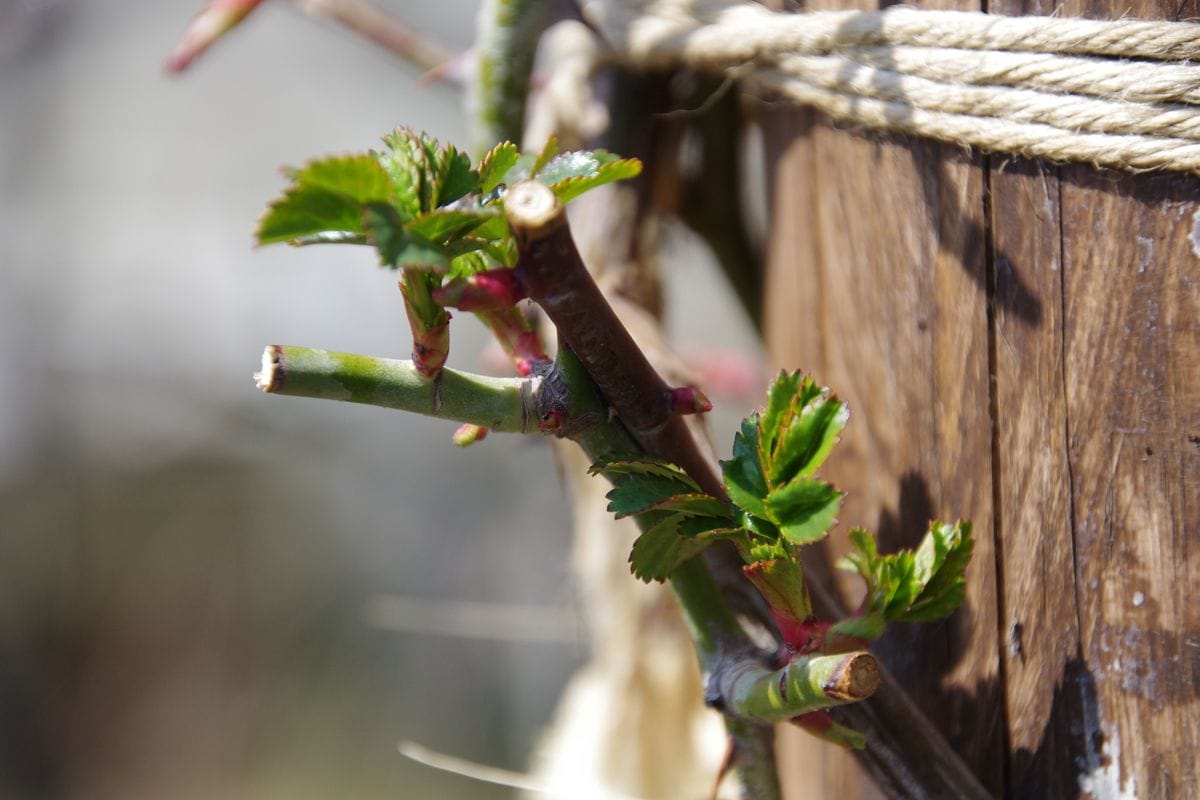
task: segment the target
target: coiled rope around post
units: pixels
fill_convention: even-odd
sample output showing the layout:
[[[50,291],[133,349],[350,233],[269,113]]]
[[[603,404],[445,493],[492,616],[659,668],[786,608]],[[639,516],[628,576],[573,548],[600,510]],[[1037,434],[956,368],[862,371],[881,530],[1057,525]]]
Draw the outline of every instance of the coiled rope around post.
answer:
[[[1200,172],[1200,64],[1200,24],[1125,19],[1112,21],[1043,17],[1005,17],[987,14],[892,7],[885,10],[791,13],[774,12],[754,3],[713,0],[586,0],[583,13],[600,30],[618,58],[644,68],[686,67],[735,77],[747,90],[812,106],[840,121],[913,134],[991,151],[1064,161],[1079,161],[1131,171],[1166,170]]]

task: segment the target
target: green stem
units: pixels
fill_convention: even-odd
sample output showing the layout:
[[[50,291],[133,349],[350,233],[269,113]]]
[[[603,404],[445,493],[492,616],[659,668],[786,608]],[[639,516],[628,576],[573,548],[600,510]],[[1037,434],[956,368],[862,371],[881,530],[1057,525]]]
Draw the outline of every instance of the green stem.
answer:
[[[427,35],[409,27],[397,17],[365,0],[305,0],[297,4],[305,13],[323,15],[341,24],[357,34],[375,43],[402,59],[427,72],[438,69],[455,58],[456,53]]]
[[[702,560],[694,558],[683,564],[670,575],[671,585],[679,600],[694,641],[702,668],[706,673],[715,669],[721,656],[738,646],[744,646],[745,635],[739,623],[720,594],[719,590],[711,574]]]
[[[612,309],[587,270],[573,240],[563,206],[548,187],[533,181],[523,181],[509,188],[505,200],[505,214],[518,248],[517,277],[528,296],[538,303],[555,325],[560,340],[570,345],[607,402],[639,445],[640,451],[666,459],[687,472],[706,493],[726,500],[725,489],[713,464],[697,448],[693,436],[673,406],[670,390]]]
[[[337,400],[392,408],[444,419],[475,424],[497,431],[522,433],[536,431],[538,418],[535,397],[541,378],[492,378],[443,369],[436,381],[423,377],[412,361],[381,358],[293,346],[268,346],[263,353],[263,371],[255,376],[259,387],[266,393]]]
[[[412,356],[419,372],[427,378],[436,379],[448,358],[449,346],[449,328],[450,314],[432,299],[432,289],[440,280],[440,276],[430,272],[413,268],[404,268],[399,286],[402,294],[413,341]]]
[[[782,722],[812,711],[860,701],[872,695],[880,684],[880,670],[874,657],[864,651],[836,655],[812,655],[795,658],[782,668],[771,670],[745,658],[715,672],[714,679],[718,684],[714,689],[732,712],[750,719],[769,722]]]
[[[412,362],[288,346],[270,346],[264,351],[262,372],[255,376],[260,388],[267,393],[338,400],[379,406],[475,424],[506,432],[533,432],[542,416],[552,410],[562,411],[567,422],[560,432],[576,441],[593,461],[641,451],[637,443],[617,418],[612,418],[587,370],[568,346],[561,346],[554,367],[531,378],[486,378],[443,369],[437,381],[423,378]],[[769,700],[758,701],[759,684],[749,678],[762,678],[761,654],[745,634],[703,559],[694,558],[675,570],[670,581],[694,637],[701,666],[716,694],[706,698],[713,705],[724,709],[725,724],[734,744],[735,761],[746,796],[758,800],[777,800],[781,797],[775,766],[772,729],[768,720],[755,720],[750,710],[761,708],[779,717]],[[726,687],[737,690],[740,700],[724,697]]]
[[[756,646],[749,640],[703,558],[695,557],[679,566],[671,575],[670,582],[690,630],[702,671],[717,694],[706,693],[706,703],[722,708],[725,726],[733,744],[733,762],[737,768],[744,796],[756,800],[779,800],[782,796],[776,766],[773,728],[768,724],[731,713],[719,692],[721,670],[738,668],[743,662],[752,667],[758,664]],[[555,370],[568,400],[568,419],[590,421],[569,434],[593,462],[641,451],[640,447],[620,421],[607,413],[607,406],[586,367],[566,343],[560,343]]]

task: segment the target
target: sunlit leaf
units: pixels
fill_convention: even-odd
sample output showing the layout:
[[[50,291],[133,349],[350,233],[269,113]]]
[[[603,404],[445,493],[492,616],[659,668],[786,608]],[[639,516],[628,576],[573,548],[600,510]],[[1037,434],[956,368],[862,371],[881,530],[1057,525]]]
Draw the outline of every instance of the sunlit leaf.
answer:
[[[362,213],[358,204],[337,193],[315,187],[294,185],[286,190],[283,195],[274,201],[260,220],[255,236],[259,244],[286,242],[323,234],[335,233],[349,235],[364,233]]]
[[[338,194],[359,205],[388,200],[392,189],[390,178],[376,158],[369,154],[356,154],[316,160],[299,169],[288,172],[293,182],[299,185],[321,189]]]
[[[506,174],[517,162],[520,156],[517,146],[510,142],[504,142],[495,146],[481,161],[478,168],[479,180],[479,191],[484,194],[488,194],[494,191],[504,180]]]
[[[703,551],[709,542],[680,536],[678,528],[684,516],[676,514],[664,518],[645,530],[634,543],[629,561],[634,575],[645,582],[665,580],[683,562]]]
[[[962,602],[965,589],[964,572],[970,560],[974,544],[968,521],[951,525],[934,521],[916,551],[904,550],[888,555],[879,555],[873,538],[866,531],[856,530],[850,534],[852,551],[839,562],[839,566],[859,573],[867,584],[867,593],[862,612],[836,626],[840,630],[867,638],[862,632],[882,628],[883,624],[895,621],[915,622],[939,619],[953,612]]]
[[[769,518],[778,525],[784,537],[793,544],[805,544],[823,539],[834,522],[843,494],[823,481],[798,478],[770,492],[764,500]]]

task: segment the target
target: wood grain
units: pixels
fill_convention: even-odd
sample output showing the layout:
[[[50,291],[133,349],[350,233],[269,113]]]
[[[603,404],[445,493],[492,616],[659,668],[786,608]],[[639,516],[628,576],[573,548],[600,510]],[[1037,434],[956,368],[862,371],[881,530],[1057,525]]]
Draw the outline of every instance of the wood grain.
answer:
[[[979,536],[967,607],[947,624],[890,633],[877,650],[994,793],[1008,797],[1196,797],[1200,763],[1200,613],[1193,598],[1200,577],[1200,181],[1192,177],[1128,176],[994,156],[969,156],[939,144],[839,129],[811,112],[774,109],[766,114],[768,150],[775,189],[768,265],[767,336],[777,362],[809,368],[849,399],[854,415],[826,476],[851,490],[841,520],[880,529],[887,546],[910,545],[928,516],[971,516]],[[789,733],[780,738],[790,797],[877,797],[849,761]],[[1198,4],[1071,2],[1057,7],[1019,0],[990,3],[991,12],[1174,18],[1200,16]],[[851,7],[847,3],[817,2],[808,7]]]
[[[1002,792],[1003,732],[992,533],[991,431],[982,172],[979,160],[949,146],[841,129],[808,112],[774,110],[768,113],[767,136],[776,190],[768,275],[766,336],[779,366],[808,368],[850,402],[853,417],[824,475],[849,493],[824,566],[844,549],[844,531],[853,525],[875,529],[885,549],[915,545],[931,518],[972,518],[979,543],[969,577],[969,596],[963,609],[944,624],[896,627],[877,645],[879,656],[993,793]],[[801,789],[792,797],[877,797],[869,782],[843,754],[784,736],[782,761],[805,773],[818,761],[838,785]],[[856,603],[862,589],[853,578],[840,579],[847,606]],[[808,7],[847,7],[832,1]]]
[[[1186,437],[1195,429],[1200,400],[1198,313],[1200,298],[1192,278],[1198,264],[1190,239],[1200,186],[1194,178],[1127,176],[1074,167],[995,160],[991,180],[997,299],[996,340],[1000,533],[1006,631],[1005,668],[1011,754],[1009,784],[1013,796],[1129,796],[1167,798],[1195,796],[1200,650],[1196,609],[1184,602],[1180,587],[1197,585],[1198,456]],[[1074,2],[1060,7],[1000,3],[1000,13],[1061,13],[1074,16],[1168,18],[1196,15],[1195,4]],[[1038,311],[1033,321],[1017,312],[1023,308]]]

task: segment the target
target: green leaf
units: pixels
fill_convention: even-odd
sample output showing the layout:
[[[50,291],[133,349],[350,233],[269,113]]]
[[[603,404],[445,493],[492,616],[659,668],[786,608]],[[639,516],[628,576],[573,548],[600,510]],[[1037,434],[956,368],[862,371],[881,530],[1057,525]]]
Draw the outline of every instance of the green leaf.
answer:
[[[805,377],[800,371],[789,373],[781,371],[768,388],[767,402],[761,415],[759,426],[760,431],[758,445],[760,451],[769,456],[774,453],[777,439],[784,429],[788,418],[793,412],[793,406]]]
[[[882,588],[881,597],[872,607],[879,607],[886,621],[893,621],[902,616],[921,591],[921,583],[916,579],[913,553],[909,550],[902,550],[882,558],[879,573],[879,584]]]
[[[496,266],[495,262],[484,252],[477,249],[452,257],[447,275],[452,278],[462,278],[488,270]]]
[[[551,134],[541,150],[536,156],[529,170],[529,177],[539,177],[542,170],[553,157],[559,153],[559,146],[556,134]]]
[[[825,460],[849,418],[849,408],[835,396],[829,395],[819,399],[813,398],[802,406],[798,415],[794,415],[778,440],[768,478],[773,483],[811,475]]]
[[[740,431],[735,434],[732,459],[721,462],[725,488],[733,502],[745,511],[760,517],[769,517],[770,513],[763,501],[768,492],[765,478],[759,461],[757,448],[758,436],[758,415],[753,415],[743,421]]]
[[[954,526],[934,521],[918,549],[915,559],[917,576],[924,584],[924,588],[905,614],[904,621],[920,621],[938,619],[948,615],[961,604],[965,593],[965,572],[973,552],[974,543],[969,522],[961,521]]]
[[[294,185],[285,190],[283,195],[274,201],[260,220],[255,236],[259,244],[294,241],[320,235],[335,234],[351,235],[364,233],[362,214],[359,205],[342,195],[318,187]]]
[[[894,621],[912,622],[939,619],[953,612],[962,602],[965,589],[964,573],[970,559],[974,545],[968,521],[950,525],[934,521],[916,551],[906,550],[883,556],[878,555],[874,539],[864,530],[851,531],[852,551],[838,563],[840,567],[858,572],[867,583],[868,591],[863,613],[836,626],[839,630],[867,638],[863,633]]]
[[[657,509],[658,505],[675,496],[687,492],[687,487],[676,479],[654,475],[638,475],[621,479],[606,496],[610,501],[606,509],[619,519]]]
[[[401,127],[386,135],[383,140],[388,149],[384,152],[374,152],[375,156],[391,180],[392,184],[391,202],[403,220],[407,221],[419,216],[422,211],[422,199],[424,192],[425,176],[431,167],[427,162],[425,151],[418,137],[409,129]]]
[[[778,485],[799,477],[809,477],[823,463],[848,418],[848,408],[825,388],[817,385],[811,376],[784,372],[778,375],[768,390],[768,399],[759,428],[760,461],[764,466],[768,484]]]
[[[633,574],[645,582],[665,580],[682,563],[702,551],[709,542],[692,538],[680,537],[678,530],[684,515],[677,514],[666,517],[644,530],[634,543],[629,560]]]
[[[866,613],[861,615],[852,617],[838,622],[830,628],[830,634],[837,634],[867,640],[871,640],[881,636],[885,629],[886,623],[882,615],[877,613]]]
[[[853,528],[848,535],[852,548],[837,564],[839,568],[850,571],[856,571],[870,583],[873,566],[878,557],[876,542],[872,534],[863,528]]]
[[[431,269],[449,267],[449,258],[444,248],[417,234],[409,232],[404,228],[401,216],[393,206],[383,203],[377,203],[367,206],[363,213],[363,222],[368,239],[378,250],[382,265],[392,267],[413,267]]]
[[[452,210],[438,209],[423,215],[407,223],[404,227],[410,232],[434,242],[443,243],[466,236],[476,230],[495,215]]]
[[[745,531],[740,527],[732,524],[729,518],[720,518],[712,516],[695,516],[686,518],[680,522],[678,533],[682,536],[702,538],[707,540],[730,539],[742,541],[746,539]]]
[[[456,200],[478,189],[479,180],[478,175],[471,167],[469,158],[452,145],[441,146],[437,140],[424,133],[417,135],[410,131],[409,136],[419,146],[420,158],[424,165],[420,187],[420,211],[426,213]]]
[[[623,159],[603,150],[589,151],[572,151],[555,155],[536,173],[536,180],[552,188],[560,202],[566,203],[588,190],[614,181],[631,178],[641,173],[642,163],[636,159]]]
[[[805,544],[823,539],[834,522],[843,494],[823,481],[801,478],[779,487],[768,494],[765,501],[771,519],[778,524],[784,538],[795,545]]]
[[[297,246],[304,246],[320,244],[344,244],[365,245],[369,244],[367,237],[363,234],[340,231],[323,231],[319,233],[300,237],[291,241],[290,244]]]
[[[392,190],[391,179],[375,157],[368,153],[327,158],[313,161],[298,170],[289,171],[290,176],[295,184],[324,190],[338,194],[358,205],[389,200]]]
[[[812,615],[812,609],[802,569],[798,562],[787,558],[776,558],[768,560],[758,561],[746,566],[743,571],[746,576],[757,588],[774,610],[788,614],[797,621],[807,621]]]
[[[492,193],[504,180],[505,175],[517,162],[520,156],[517,146],[510,142],[504,142],[495,146],[481,161],[478,167],[479,179],[479,191],[484,194]]]
[[[635,159],[623,159],[601,165],[595,173],[585,176],[568,178],[557,182],[551,187],[559,201],[565,204],[591,189],[610,183],[635,177],[642,172],[642,163]]]
[[[732,525],[732,518],[728,506],[713,496],[703,493],[679,493],[655,505],[652,510],[680,512],[693,517],[702,517],[711,518],[720,522],[727,526]]]
[[[649,456],[632,455],[598,461],[589,468],[589,473],[593,475],[604,475],[611,478],[623,475],[653,475],[676,480],[688,486],[688,491],[700,492],[699,487],[681,468],[666,460]]]

